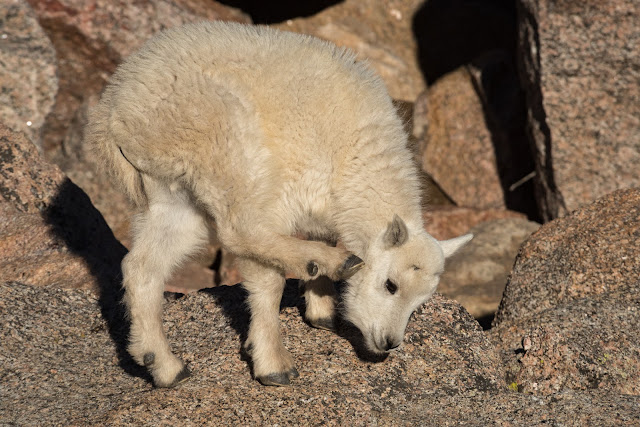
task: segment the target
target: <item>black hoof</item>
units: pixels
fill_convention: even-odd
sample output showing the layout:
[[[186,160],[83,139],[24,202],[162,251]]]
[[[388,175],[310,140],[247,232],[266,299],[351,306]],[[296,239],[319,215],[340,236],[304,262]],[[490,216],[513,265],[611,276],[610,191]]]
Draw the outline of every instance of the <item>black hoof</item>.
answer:
[[[310,261],[307,266],[307,270],[308,274],[312,277],[315,277],[318,273],[318,266],[314,261]]]
[[[356,255],[352,254],[347,259],[343,264],[339,272],[340,279],[346,280],[351,277],[364,266],[364,261]]]
[[[289,371],[285,373],[276,373],[263,376],[257,378],[260,383],[267,386],[285,386],[290,384],[290,376]]]
[[[335,324],[333,318],[320,318],[322,319],[309,320],[309,322],[312,326],[316,328],[321,329],[332,331],[336,331]]]
[[[150,352],[145,354],[144,353],[143,360],[144,365],[148,367],[154,363],[155,359],[155,354]]]
[[[190,378],[191,377],[191,373],[185,364],[184,368],[178,373],[178,374],[174,380],[168,387],[174,387],[184,382]]]
[[[260,383],[267,386],[286,386],[290,384],[290,380],[299,377],[299,373],[295,367],[290,370],[286,372],[280,373],[275,373],[263,376],[257,378]]]

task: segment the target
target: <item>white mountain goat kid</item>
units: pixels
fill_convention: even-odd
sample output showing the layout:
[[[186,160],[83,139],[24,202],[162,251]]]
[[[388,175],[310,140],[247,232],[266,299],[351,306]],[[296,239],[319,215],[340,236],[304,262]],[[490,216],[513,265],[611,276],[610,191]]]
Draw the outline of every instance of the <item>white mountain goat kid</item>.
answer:
[[[129,351],[136,362],[149,368],[157,387],[173,386],[190,376],[185,364],[172,353],[162,327],[163,286],[176,266],[204,245],[208,236],[207,223],[215,219],[220,242],[238,257],[252,315],[246,347],[252,358],[255,377],[265,385],[285,385],[298,375],[291,356],[282,343],[279,327],[279,308],[287,271],[306,281],[306,318],[314,327],[333,328],[335,296],[331,280],[348,279],[344,316],[361,330],[369,350],[380,354],[400,346],[410,314],[434,293],[446,258],[472,238],[468,235],[439,243],[423,229],[418,172],[407,147],[407,137],[381,79],[348,51],[312,37],[240,24],[213,22],[185,26],[160,33],[120,65],[90,116],[86,138],[108,173],[140,210],[133,224],[133,246],[122,264],[126,304],[131,322]],[[309,236],[311,240],[297,239],[297,232]],[[340,240],[346,249],[330,244]]]

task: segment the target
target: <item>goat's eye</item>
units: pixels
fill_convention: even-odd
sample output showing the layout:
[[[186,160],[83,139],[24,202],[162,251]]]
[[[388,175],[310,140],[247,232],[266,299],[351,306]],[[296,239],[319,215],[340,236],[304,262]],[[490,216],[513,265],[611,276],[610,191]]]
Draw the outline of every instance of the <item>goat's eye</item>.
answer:
[[[388,292],[393,295],[394,294],[396,293],[398,288],[397,285],[390,280],[387,280],[385,285]]]

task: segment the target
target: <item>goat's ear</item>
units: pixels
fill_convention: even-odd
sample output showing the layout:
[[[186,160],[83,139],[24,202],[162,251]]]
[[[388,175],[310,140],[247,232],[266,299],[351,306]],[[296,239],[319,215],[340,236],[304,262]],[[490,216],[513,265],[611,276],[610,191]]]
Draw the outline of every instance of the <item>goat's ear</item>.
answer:
[[[471,240],[473,238],[473,234],[465,234],[465,235],[454,238],[447,240],[441,241],[439,242],[443,251],[445,258],[449,257],[455,253]]]
[[[391,247],[400,246],[405,243],[408,239],[408,230],[406,225],[402,219],[395,213],[393,219],[389,224],[384,236],[384,242],[387,247]]]

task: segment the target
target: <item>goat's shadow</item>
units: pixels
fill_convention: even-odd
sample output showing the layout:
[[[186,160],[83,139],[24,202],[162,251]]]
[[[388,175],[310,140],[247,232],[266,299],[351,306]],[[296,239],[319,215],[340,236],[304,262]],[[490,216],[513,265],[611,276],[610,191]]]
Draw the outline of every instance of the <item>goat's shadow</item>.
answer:
[[[205,293],[213,297],[225,316],[229,319],[230,325],[240,337],[243,346],[241,350],[241,359],[247,363],[254,374],[251,359],[244,347],[248,334],[250,319],[250,314],[247,301],[247,291],[239,284],[231,286],[221,286],[203,289],[199,292]],[[388,355],[379,355],[368,350],[365,344],[364,338],[359,329],[344,319],[338,314],[336,320],[336,334],[349,342],[356,354],[361,360],[374,363],[383,362]],[[280,310],[287,308],[296,308],[300,316],[304,319],[306,307],[302,294],[301,281],[293,279],[288,279],[286,284],[280,305]],[[339,291],[345,284],[336,284]],[[307,327],[313,327],[307,323]]]
[[[55,198],[48,205],[43,212],[43,218],[50,228],[52,235],[74,254],[83,257],[99,287],[99,306],[109,334],[115,345],[120,367],[130,375],[152,381],[146,369],[136,364],[127,351],[130,324],[122,300],[123,296],[121,262],[128,251],[116,238],[101,214],[93,205],[87,194],[67,178],[60,186]]]

